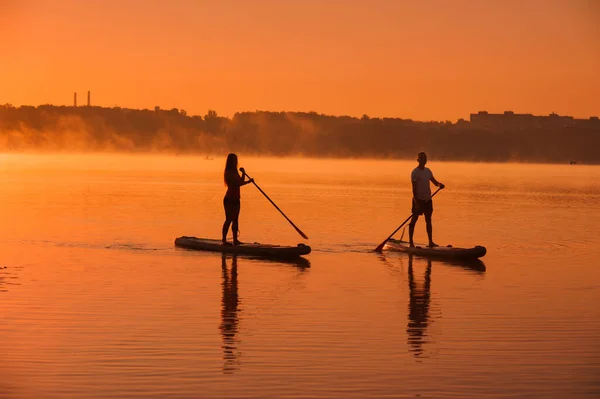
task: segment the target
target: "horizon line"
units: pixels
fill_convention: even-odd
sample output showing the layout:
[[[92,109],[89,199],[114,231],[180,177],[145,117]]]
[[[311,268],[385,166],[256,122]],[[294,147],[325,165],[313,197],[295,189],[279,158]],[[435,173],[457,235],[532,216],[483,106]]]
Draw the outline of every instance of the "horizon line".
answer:
[[[365,113],[359,116],[355,116],[346,114],[327,114],[313,110],[307,111],[302,111],[278,110],[280,111],[256,109],[254,110],[236,111],[230,116],[226,116],[219,114],[214,108],[208,108],[206,112],[211,111],[217,112],[217,116],[230,119],[237,114],[246,113],[256,113],[260,112],[271,113],[294,113],[315,114],[323,116],[346,117],[361,119],[366,116],[370,119],[391,119],[410,120],[416,122],[438,122],[436,123],[452,121],[448,119],[438,120],[431,119],[427,120],[420,120],[396,116],[372,116]],[[125,107],[118,105],[109,106],[103,105],[91,105],[84,104],[80,105],[56,104],[47,103],[35,105],[25,104],[16,105],[6,102],[0,106],[11,106],[15,108],[26,107],[32,107],[36,108],[46,106],[73,108],[94,108],[119,109],[144,111],[145,110],[155,112],[157,108],[162,111],[173,111],[171,110],[185,111],[187,117],[192,117],[196,116],[203,117],[206,115],[196,114],[188,114],[185,108],[176,107],[168,108],[162,108],[162,106],[156,105],[152,108],[135,108]],[[590,115],[583,118],[579,118],[569,115],[562,115],[553,111],[547,114],[536,114],[515,112],[509,109],[499,112],[492,112],[485,110],[479,110],[468,114],[467,118],[462,117],[455,119],[455,124],[461,121],[469,122],[469,118],[473,115],[481,114],[496,115],[524,115],[538,117],[556,116],[576,119],[581,120],[592,120],[600,117],[596,115]]]

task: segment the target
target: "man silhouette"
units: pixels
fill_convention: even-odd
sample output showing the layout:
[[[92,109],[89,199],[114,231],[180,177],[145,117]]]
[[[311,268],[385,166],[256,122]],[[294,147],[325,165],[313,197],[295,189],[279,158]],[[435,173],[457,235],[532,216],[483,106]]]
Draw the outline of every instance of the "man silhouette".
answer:
[[[425,167],[427,160],[427,156],[425,152],[419,152],[417,159],[419,165],[411,172],[411,178],[413,195],[412,206],[412,217],[409,226],[409,243],[410,247],[414,247],[413,237],[415,226],[420,214],[425,215],[427,233],[429,240],[429,247],[433,247],[437,246],[432,239],[432,221],[433,205],[431,195],[430,182],[443,189],[445,186],[434,178],[430,169]]]

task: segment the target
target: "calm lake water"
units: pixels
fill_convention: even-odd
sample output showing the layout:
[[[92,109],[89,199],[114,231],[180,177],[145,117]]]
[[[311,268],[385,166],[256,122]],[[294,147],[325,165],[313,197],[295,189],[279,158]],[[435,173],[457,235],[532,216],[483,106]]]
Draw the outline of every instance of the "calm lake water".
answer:
[[[218,239],[223,217],[223,159],[206,160],[202,157],[100,155],[0,155],[0,398],[531,398],[591,398],[600,396],[600,167],[580,165],[475,164],[429,162],[435,177],[448,186],[435,197],[434,238],[440,245],[486,246],[485,271],[386,251],[382,254],[372,252],[410,213],[410,174],[415,161],[324,160],[247,158],[240,154],[240,163],[287,216],[311,238],[304,241],[253,185],[242,187],[241,241],[296,245],[303,241],[314,249],[303,265],[181,250],[172,241],[183,234]],[[424,220],[418,221],[415,240],[426,242]]]

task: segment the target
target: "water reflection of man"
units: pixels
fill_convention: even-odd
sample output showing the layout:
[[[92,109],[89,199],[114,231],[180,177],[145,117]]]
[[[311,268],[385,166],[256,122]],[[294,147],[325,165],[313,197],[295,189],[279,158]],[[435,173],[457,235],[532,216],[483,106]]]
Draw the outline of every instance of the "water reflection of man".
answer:
[[[408,324],[407,326],[408,342],[410,349],[415,357],[420,357],[423,353],[423,345],[425,341],[426,333],[426,329],[428,325],[429,315],[431,277],[431,271],[432,267],[431,260],[427,260],[427,267],[425,273],[424,281],[420,284],[414,279],[413,264],[413,256],[409,256],[408,265],[408,273],[409,293],[410,297],[409,302]]]
[[[8,269],[7,268],[6,266],[0,266],[0,292],[4,292],[8,290],[3,286],[7,285],[6,279],[5,275],[8,275],[8,272],[4,269]]]
[[[223,373],[232,373],[238,368],[238,364],[237,360],[238,354],[236,337],[239,322],[238,317],[238,307],[239,303],[238,290],[237,267],[237,258],[234,254],[232,258],[231,270],[228,272],[227,263],[227,257],[224,253],[222,256],[222,298],[221,323],[219,327],[222,337],[223,342],[222,346],[224,354],[223,355],[224,362]]]

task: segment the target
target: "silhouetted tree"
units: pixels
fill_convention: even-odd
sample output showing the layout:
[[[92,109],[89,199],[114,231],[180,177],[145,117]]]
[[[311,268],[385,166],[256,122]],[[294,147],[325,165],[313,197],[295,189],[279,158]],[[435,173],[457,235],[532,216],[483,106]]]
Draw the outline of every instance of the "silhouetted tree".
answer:
[[[215,110],[209,110],[205,116],[189,116],[185,110],[171,109],[140,110],[121,108],[55,106],[49,105],[15,107],[10,104],[0,105],[0,150],[11,149],[90,150],[196,152],[200,153],[233,151],[283,156],[300,154],[313,156],[413,158],[418,151],[427,150],[433,158],[449,160],[559,162],[600,163],[600,121],[592,119],[565,126],[558,123],[539,126],[506,126],[492,130],[479,128],[467,121],[421,122],[397,118],[372,118],[365,114],[361,118],[325,115],[314,112],[271,112],[261,111],[236,113],[231,119],[219,116]]]

